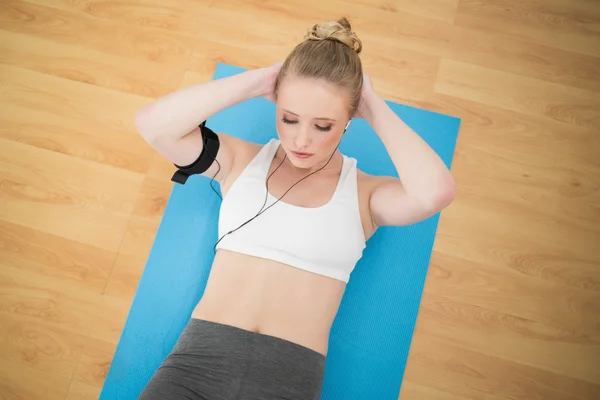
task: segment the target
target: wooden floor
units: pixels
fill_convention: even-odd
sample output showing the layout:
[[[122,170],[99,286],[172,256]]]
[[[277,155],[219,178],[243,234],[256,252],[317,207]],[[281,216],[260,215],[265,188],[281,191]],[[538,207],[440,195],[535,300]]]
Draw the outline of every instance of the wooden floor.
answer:
[[[172,165],[156,155],[135,132],[132,116],[142,105],[181,86],[210,79],[218,61],[255,69],[281,60],[314,22],[348,16],[364,43],[363,63],[384,98],[463,118],[452,171],[458,184],[458,197],[442,216],[400,398],[442,400],[479,399],[600,399],[600,4],[599,0],[305,0],[280,1],[270,0],[1,0],[0,15],[0,399],[97,399],[171,188]]]

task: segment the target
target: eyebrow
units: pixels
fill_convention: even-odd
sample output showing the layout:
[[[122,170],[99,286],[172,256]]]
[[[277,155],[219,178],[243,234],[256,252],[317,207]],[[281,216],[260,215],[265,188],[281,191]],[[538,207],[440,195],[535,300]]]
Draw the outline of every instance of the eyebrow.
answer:
[[[322,117],[318,117],[320,118],[315,118],[315,120],[321,120],[335,122],[337,121],[334,119]],[[282,109],[282,110],[295,116],[299,117],[299,115],[291,111],[286,109]]]

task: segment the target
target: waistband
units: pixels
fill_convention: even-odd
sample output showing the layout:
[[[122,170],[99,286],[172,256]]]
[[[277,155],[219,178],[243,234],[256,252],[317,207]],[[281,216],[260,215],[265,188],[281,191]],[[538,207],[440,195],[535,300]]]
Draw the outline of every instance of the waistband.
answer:
[[[249,345],[270,348],[293,356],[302,355],[324,364],[326,356],[321,353],[312,349],[294,342],[278,337],[248,330],[231,325],[206,320],[197,318],[191,318],[181,335],[193,335],[197,340],[201,340],[206,344],[217,342],[232,345],[238,344],[247,346]]]

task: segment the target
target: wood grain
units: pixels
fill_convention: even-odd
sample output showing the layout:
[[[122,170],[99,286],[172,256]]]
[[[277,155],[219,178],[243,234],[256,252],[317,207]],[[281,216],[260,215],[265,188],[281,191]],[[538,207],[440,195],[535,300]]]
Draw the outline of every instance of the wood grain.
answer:
[[[80,382],[79,380],[73,379],[69,388],[66,400],[97,400],[99,397],[101,391],[100,387]]]
[[[36,37],[48,38],[54,40],[86,47],[126,57],[135,57],[148,62],[165,63],[173,65],[179,65],[186,62],[189,55],[192,38],[160,29],[147,28],[142,30],[137,30],[123,22],[113,22],[91,17],[79,12],[16,0],[5,0],[0,5],[0,26],[6,31],[24,33]]]
[[[107,131],[126,132],[131,135],[135,132],[133,121],[127,117],[149,101],[149,99],[108,89],[101,88],[43,74],[9,65],[3,64],[0,68],[2,95],[0,99],[4,102],[14,104],[41,112],[62,116],[64,119],[85,120],[88,124],[93,123]],[[122,108],[110,112],[106,110],[114,103],[120,104]],[[82,125],[78,128],[85,132]]]
[[[61,77],[72,81],[76,81],[117,90],[122,92],[138,94],[142,96],[155,97],[176,89],[179,83],[179,74],[172,74],[173,66],[166,66],[160,63],[153,63],[134,57],[130,57],[99,50],[73,43],[67,43],[57,40],[31,36],[25,33],[18,33],[6,31],[0,31],[0,61],[50,75]],[[153,76],[164,76],[165,78],[157,81]],[[140,75],[141,69],[147,72]]]
[[[463,399],[463,397],[454,395],[444,391],[435,389],[428,386],[423,386],[407,380],[403,380],[401,391],[401,396],[402,400],[415,400],[419,399],[436,400],[458,400]]]
[[[305,7],[301,0],[282,2],[263,2],[259,0],[244,1],[240,0],[231,0],[226,2],[215,2],[211,8],[211,14],[218,17],[218,26],[214,26],[215,30],[224,25],[229,26],[229,22],[235,20],[244,32],[248,22],[265,26],[259,31],[253,30],[249,32],[252,36],[245,38],[245,42],[255,42],[263,32],[267,43],[281,41],[287,44],[299,43],[306,32],[316,21],[338,19],[341,12],[361,28],[361,40],[371,44],[371,48],[384,47],[390,51],[394,49],[404,49],[435,56],[439,56],[443,51],[448,40],[448,36],[452,29],[452,24],[441,20],[419,16],[398,10],[392,12],[359,2],[350,2],[342,0],[332,0],[311,3],[311,7]],[[229,32],[221,32],[215,37],[224,38],[230,36]],[[240,21],[237,17],[240,13],[249,17]],[[256,42],[259,49],[263,46],[262,42]],[[371,51],[365,46],[365,54]],[[301,12],[297,12],[301,8],[305,9]]]
[[[162,181],[158,181],[152,178],[146,178],[151,184],[145,186],[140,195],[137,207],[131,219],[116,260],[113,267],[105,289],[106,294],[120,299],[131,300],[134,294],[146,263],[160,220],[168,199],[170,184],[165,185]],[[122,309],[127,307],[123,305]]]
[[[87,333],[88,337],[101,340],[108,343],[117,344],[131,305],[133,299],[125,299],[104,294],[99,301],[98,306],[89,317],[89,323]]]
[[[399,11],[414,15],[443,21],[453,23],[459,0],[435,0],[415,2],[408,0],[397,0],[393,1],[387,0],[352,0],[350,4],[358,4],[382,10],[391,13],[395,13]]]
[[[17,400],[39,399],[58,400],[65,399],[69,386],[70,382],[69,378],[59,376],[55,374],[42,372],[33,368],[27,367],[14,362],[9,362],[0,358],[0,397],[4,399]]]
[[[451,39],[444,54],[444,58],[457,60],[485,67],[504,71],[587,90],[600,91],[600,86],[596,77],[600,75],[600,57],[581,54],[547,45],[538,44],[499,33],[492,33],[484,28],[475,28],[457,27],[452,32]]]
[[[600,393],[598,385],[531,367],[523,364],[490,356],[455,345],[452,341],[442,340],[423,334],[420,339],[413,341],[411,348],[412,368],[406,371],[406,380],[430,387],[455,396],[472,399],[511,399],[515,398],[560,400],[583,399],[595,399]],[[492,348],[497,345],[491,337],[486,344]],[[433,381],[428,376],[436,377]]]
[[[63,280],[40,275],[36,273],[5,265],[1,266],[0,273],[0,311],[21,317],[26,321],[45,323],[49,326],[66,330],[84,335],[89,334],[89,329],[103,295],[80,289]]]
[[[0,351],[3,359],[29,366],[35,369],[69,378],[73,375],[81,354],[81,350],[77,345],[75,335],[67,330],[49,327],[41,322],[27,320],[19,316],[6,313],[2,317],[3,323],[0,327],[0,336],[2,340],[0,344]]]
[[[172,163],[164,157],[156,154],[151,163],[147,176],[164,182],[170,182],[171,179],[176,169]],[[170,190],[168,193],[162,193],[167,196],[170,194]]]
[[[34,272],[41,276],[47,276],[61,279],[69,282],[72,286],[101,293],[107,281],[115,260],[114,254],[108,251],[40,231],[4,221],[0,221],[0,264]]]
[[[568,291],[561,287],[561,297],[551,297],[556,290],[556,284],[537,284],[529,278],[517,275],[513,270],[507,271],[473,262],[457,261],[447,256],[439,256],[439,262],[444,264],[444,269],[432,263],[427,295],[423,297],[420,314],[423,318],[419,329],[434,337],[441,337],[479,352],[560,374],[586,380],[591,383],[598,382],[600,375],[595,367],[600,354],[600,321],[597,317],[600,306],[600,293],[588,293],[587,298],[582,298],[577,290]],[[457,338],[454,329],[459,324],[461,331],[474,333]]]
[[[73,377],[73,382],[77,382],[97,388],[101,386],[108,372],[113,355],[116,348],[116,344],[96,339],[88,339],[82,353],[80,361]]]
[[[460,0],[455,19],[455,25],[481,28],[496,33],[503,33],[515,38],[528,40],[535,43],[543,44],[576,53],[600,56],[600,31],[598,27],[600,23],[600,11],[595,0],[582,0],[578,1],[556,0],[547,1],[543,0],[524,1],[514,0]]]
[[[174,184],[170,179],[158,179],[148,176],[147,176],[144,181],[140,190],[137,201],[134,208],[133,213],[136,216],[142,217],[146,219],[161,219],[168,200],[169,195]],[[154,230],[158,227],[155,225],[151,225],[148,234],[153,240],[154,234]],[[147,248],[143,248],[144,254],[146,254]]]
[[[207,1],[185,0],[174,0],[167,2],[163,0],[135,0],[119,1],[75,0],[28,0],[33,3],[71,12],[75,12],[102,20],[118,22],[143,28],[156,28],[171,32],[178,32],[188,34],[196,33],[201,34],[202,30],[197,17],[206,14],[211,9],[211,2]]]
[[[141,186],[143,176],[82,160],[75,163],[68,157],[58,153],[7,140],[0,139],[0,171],[3,175],[3,189],[0,195],[3,206],[0,210],[0,218],[10,222],[44,230],[50,233],[115,252],[119,246],[134,206],[137,194]],[[75,221],[79,223],[64,223],[64,221]],[[97,229],[88,229],[91,225]]]
[[[128,300],[133,298],[137,289],[139,281],[146,265],[147,257],[138,257],[129,255],[119,254],[114,264],[108,281],[105,290],[105,294],[108,295]]]
[[[518,112],[542,115],[565,123],[583,126],[596,129],[600,128],[600,117],[597,112],[600,107],[600,95],[590,92],[523,76],[453,60],[443,59],[440,65],[435,91],[441,93],[482,103],[491,106],[507,109]]]
[[[284,59],[313,23],[348,16],[365,47],[360,56],[377,92],[385,99],[462,118],[452,171],[459,188],[454,203],[442,213],[400,396],[401,400],[532,400],[597,400],[600,396],[600,204],[600,10],[597,0],[329,0],[325,1],[223,0],[7,0],[0,3],[0,398],[31,400],[44,399],[89,400],[98,398],[174,183],[170,181],[175,167],[143,141],[134,128],[134,112],[154,99],[176,89],[211,79],[218,62],[256,69]]]

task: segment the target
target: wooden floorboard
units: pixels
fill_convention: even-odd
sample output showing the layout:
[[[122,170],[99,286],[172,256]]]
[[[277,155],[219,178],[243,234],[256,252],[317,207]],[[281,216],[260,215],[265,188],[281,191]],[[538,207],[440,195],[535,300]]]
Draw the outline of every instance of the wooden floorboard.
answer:
[[[442,213],[400,396],[402,400],[532,399],[593,400],[600,398],[600,16],[600,4],[595,0],[327,0],[323,1],[225,0],[6,0],[0,3],[0,399],[89,400],[98,398],[172,187],[173,165],[148,146],[135,131],[133,115],[143,105],[178,88],[210,79],[218,62],[256,69],[282,60],[313,24],[347,15],[363,43],[362,61],[382,98],[462,118],[452,172],[459,186],[456,201]]]

